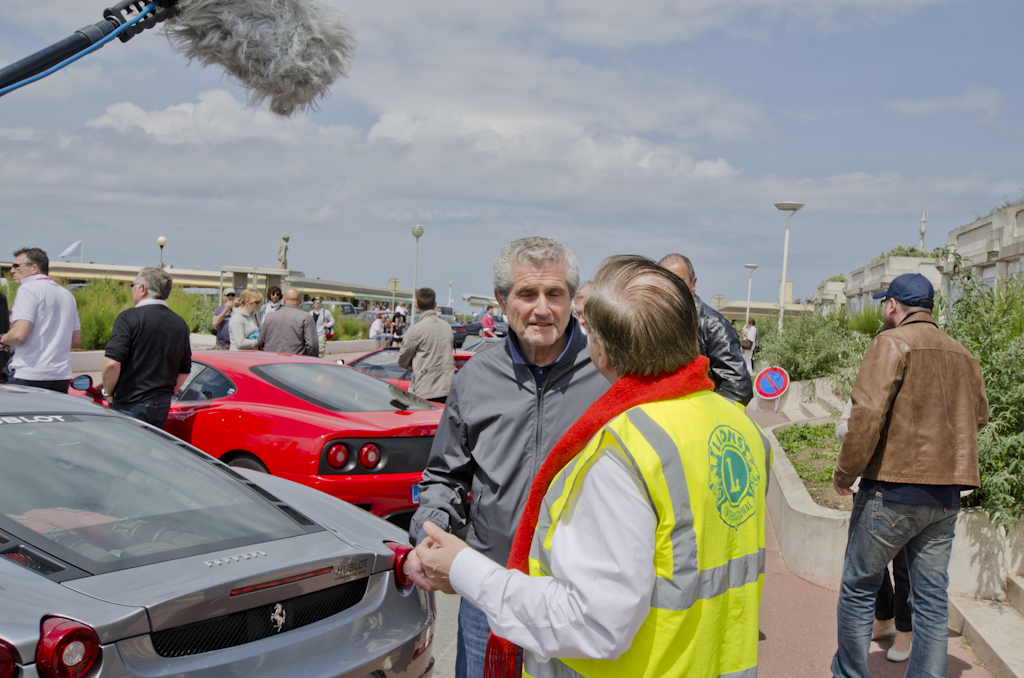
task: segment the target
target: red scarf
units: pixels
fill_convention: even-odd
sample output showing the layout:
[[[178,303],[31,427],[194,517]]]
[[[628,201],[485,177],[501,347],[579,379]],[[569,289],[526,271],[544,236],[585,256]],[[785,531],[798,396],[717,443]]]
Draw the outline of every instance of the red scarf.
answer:
[[[596,401],[583,414],[564,434],[549,453],[534,479],[513,542],[507,567],[528,574],[528,559],[544,496],[555,477],[590,441],[609,421],[632,408],[643,404],[679,398],[703,390],[712,390],[715,386],[708,376],[709,360],[702,355],[670,375],[663,374],[647,376],[627,375],[619,379]],[[520,647],[491,633],[487,644],[484,673],[485,678],[517,678],[520,674]]]

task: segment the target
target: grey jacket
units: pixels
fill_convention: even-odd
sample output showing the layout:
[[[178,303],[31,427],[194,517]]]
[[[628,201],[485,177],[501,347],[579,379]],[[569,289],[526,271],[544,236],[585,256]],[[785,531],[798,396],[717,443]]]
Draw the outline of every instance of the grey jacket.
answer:
[[[719,313],[694,294],[694,299],[700,319],[700,324],[698,337],[700,353],[708,357],[710,361],[709,375],[715,384],[715,392],[730,400],[747,405],[753,397],[752,381],[742,356],[738,335],[730,323]]]
[[[283,304],[280,309],[269,315],[262,324],[257,341],[257,348],[269,351],[318,357],[319,353],[318,339],[312,316],[295,306]]]
[[[553,366],[540,393],[529,366],[513,363],[508,343],[511,336],[500,345],[477,354],[456,374],[420,486],[420,505],[411,522],[410,535],[415,544],[425,536],[421,526],[428,520],[463,537],[470,546],[502,565],[507,564],[512,541],[534,477],[541,464],[559,438],[610,385],[591,363],[585,335],[576,328],[564,356]],[[472,505],[467,507],[467,495],[472,492]]]
[[[448,323],[438,317],[436,310],[432,309],[422,313],[415,324],[405,333],[398,357],[398,364],[403,368],[412,370],[413,374],[409,391],[424,399],[446,397],[449,393],[454,373],[454,336],[452,328]]]

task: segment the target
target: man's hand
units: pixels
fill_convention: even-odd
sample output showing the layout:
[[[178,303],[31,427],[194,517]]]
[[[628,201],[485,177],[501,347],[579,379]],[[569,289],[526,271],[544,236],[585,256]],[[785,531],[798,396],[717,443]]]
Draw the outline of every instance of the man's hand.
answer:
[[[416,548],[414,553],[418,562],[418,566],[434,589],[451,594],[455,593],[449,582],[448,576],[453,562],[458,553],[467,547],[466,543],[457,537],[446,532],[428,520],[422,527],[428,536]],[[411,554],[409,560],[410,575],[414,570]]]
[[[836,493],[842,496],[847,496],[855,494],[854,490],[850,488],[844,488],[839,485],[836,476],[834,472],[833,477],[833,486]]]
[[[435,591],[436,589],[425,573],[423,566],[415,550],[409,553],[406,562],[406,569],[411,579],[418,588],[428,591]]]

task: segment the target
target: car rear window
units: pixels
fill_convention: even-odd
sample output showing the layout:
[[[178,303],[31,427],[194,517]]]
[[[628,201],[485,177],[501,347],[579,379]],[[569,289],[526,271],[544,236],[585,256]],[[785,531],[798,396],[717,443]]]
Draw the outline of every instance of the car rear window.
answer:
[[[332,411],[345,412],[400,411],[434,409],[433,405],[397,387],[369,376],[355,369],[330,363],[280,363],[253,367],[252,371],[270,383],[308,402]]]
[[[0,418],[0,529],[35,547],[86,572],[96,574],[304,534],[306,530],[255,491],[198,452],[131,421],[103,416],[40,415]]]

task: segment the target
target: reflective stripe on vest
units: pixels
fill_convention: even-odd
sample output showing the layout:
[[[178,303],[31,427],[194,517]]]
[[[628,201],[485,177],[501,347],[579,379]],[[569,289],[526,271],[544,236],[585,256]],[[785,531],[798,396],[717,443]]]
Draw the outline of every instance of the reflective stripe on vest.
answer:
[[[639,407],[626,413],[630,422],[644,437],[659,456],[677,522],[671,536],[674,570],[672,580],[657,576],[651,602],[653,608],[673,610],[688,610],[698,599],[709,599],[722,594],[727,589],[758,581],[765,568],[765,551],[762,547],[757,552],[733,559],[724,565],[703,571],[698,571],[696,534],[693,527],[693,515],[690,505],[689,492],[678,446],[661,426]]]

